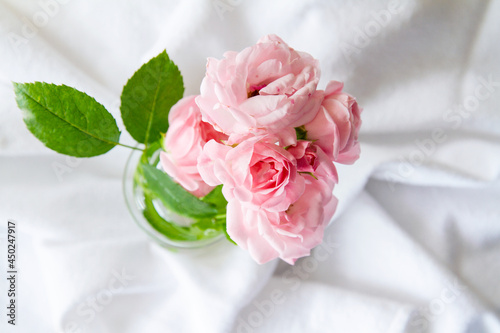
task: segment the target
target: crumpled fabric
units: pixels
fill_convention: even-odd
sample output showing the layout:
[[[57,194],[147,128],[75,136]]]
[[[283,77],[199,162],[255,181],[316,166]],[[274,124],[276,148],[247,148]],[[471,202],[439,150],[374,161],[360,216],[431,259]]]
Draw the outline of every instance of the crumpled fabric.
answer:
[[[500,332],[500,179],[500,91],[499,2],[455,0],[431,1],[255,1],[217,0],[153,1],[1,0],[0,11],[0,233],[5,236],[8,218],[17,222],[18,287],[17,327],[7,325],[3,306],[1,332],[189,332],[494,332]],[[165,48],[184,76],[186,95],[198,93],[208,56],[220,58],[226,50],[240,51],[268,33],[276,33],[295,49],[306,51],[321,61],[320,90],[332,79],[345,82],[345,91],[356,97],[362,108],[361,157],[353,166],[339,165],[338,210],[326,231],[323,244],[293,266],[277,260],[258,266],[245,251],[227,242],[194,251],[171,252],[154,244],[136,225],[127,210],[122,193],[122,177],[129,150],[118,147],[105,155],[90,159],[73,159],[48,150],[27,131],[15,101],[11,82],[45,81],[73,86],[90,94],[107,107],[124,130],[119,113],[121,88],[138,67]],[[6,272],[6,237],[2,238],[1,265]],[[7,280],[1,279],[2,300],[6,300]],[[133,145],[131,137],[123,130],[121,142]]]

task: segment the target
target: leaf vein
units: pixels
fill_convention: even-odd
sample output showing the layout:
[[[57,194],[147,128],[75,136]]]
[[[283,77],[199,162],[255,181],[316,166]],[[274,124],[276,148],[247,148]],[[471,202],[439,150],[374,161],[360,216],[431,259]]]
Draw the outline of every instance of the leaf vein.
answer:
[[[118,143],[113,141],[108,140],[103,138],[100,138],[87,131],[80,128],[74,124],[65,119],[49,108],[38,101],[32,96],[24,89],[23,88],[23,92],[25,96],[26,96],[41,107],[47,111],[51,114],[78,130],[91,137],[102,142],[114,145],[118,145]],[[86,119],[88,118],[84,116],[85,120]]]
[[[153,104],[151,107],[151,112],[148,120],[148,124],[146,132],[145,141],[146,146],[147,148],[149,137],[149,135],[153,120],[156,106],[156,102],[159,94],[161,84],[162,72],[162,70],[158,71],[158,78],[157,82],[158,82],[153,100]],[[161,67],[164,67],[162,63]]]

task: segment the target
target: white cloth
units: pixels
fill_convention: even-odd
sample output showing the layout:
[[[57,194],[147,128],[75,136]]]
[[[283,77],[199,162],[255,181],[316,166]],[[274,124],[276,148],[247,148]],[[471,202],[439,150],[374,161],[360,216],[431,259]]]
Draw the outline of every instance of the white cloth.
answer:
[[[94,332],[98,333],[175,332],[500,332],[500,110],[500,54],[499,33],[500,1],[338,1],[190,0],[184,1],[80,0],[0,1],[0,231],[5,234],[7,219],[17,220],[19,269],[17,327],[6,325],[6,279],[1,282],[1,332]],[[297,50],[306,51],[320,60],[322,71],[321,89],[332,79],[345,81],[345,90],[355,96],[362,107],[361,158],[354,166],[339,166],[340,183],[334,191],[340,202],[335,218],[326,232],[324,245],[315,250],[312,257],[300,260],[292,267],[277,260],[259,267],[243,250],[225,242],[201,251],[175,254],[152,244],[132,220],[123,202],[121,178],[129,151],[119,147],[101,157],[78,160],[59,155],[47,149],[27,131],[15,102],[11,82],[45,81],[70,85],[89,93],[106,106],[124,130],[119,113],[119,98],[123,85],[139,66],[164,48],[182,70],[187,94],[197,94],[208,56],[221,57],[225,50],[240,50],[269,33],[276,33]],[[0,253],[2,272],[6,271],[6,244],[3,238]],[[121,141],[133,145],[133,140],[123,131]]]

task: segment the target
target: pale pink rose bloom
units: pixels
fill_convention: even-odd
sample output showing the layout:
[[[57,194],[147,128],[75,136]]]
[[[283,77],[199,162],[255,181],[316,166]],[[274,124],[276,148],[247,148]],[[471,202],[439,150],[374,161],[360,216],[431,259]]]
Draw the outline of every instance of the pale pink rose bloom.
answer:
[[[202,121],[201,114],[198,107],[195,102],[195,96],[190,96],[182,99],[171,108],[169,115],[169,128],[164,139],[163,144],[165,151],[160,153],[160,159],[163,169],[177,182],[194,195],[198,197],[206,196],[213,188],[213,187],[205,183],[198,172],[197,167],[197,159],[201,152],[206,142],[213,139],[217,141],[226,140],[227,136],[215,130],[211,124]]]
[[[297,168],[298,172],[312,173],[314,177],[331,181],[336,184],[338,183],[338,177],[336,169],[332,161],[320,147],[311,141],[299,140],[295,145],[288,148],[288,151],[294,156],[297,161]]]
[[[358,135],[361,124],[360,114],[362,110],[358,106],[356,100],[351,96],[342,92],[343,87],[343,83],[334,81],[330,81],[325,91],[325,96],[319,111],[314,119],[309,123],[304,126],[307,132],[307,140],[314,140],[315,144],[321,147],[326,154],[336,162],[346,164],[352,164],[359,158],[360,150],[358,139]]]
[[[223,194],[228,201],[234,199],[257,209],[261,208],[271,211],[284,211],[289,208],[290,204],[296,201],[304,191],[304,179],[298,174],[296,160],[293,155],[283,148],[275,144],[275,137],[255,137],[244,141],[234,148],[210,140],[205,146],[201,155],[198,160],[198,171],[205,182],[213,187],[223,183]]]
[[[302,140],[287,150],[278,146],[274,137],[260,137],[246,140],[234,148],[212,141],[206,144],[198,161],[198,169],[204,181],[213,186],[223,184],[223,194],[228,201],[226,222],[228,235],[241,247],[248,250],[251,256],[260,264],[278,257],[292,264],[300,257],[308,255],[313,247],[321,243],[324,228],[332,216],[336,206],[336,200],[331,193],[337,180],[337,174],[332,162],[320,148]],[[314,177],[307,173],[314,173]]]
[[[229,201],[227,208],[227,231],[231,238],[241,247],[247,250],[255,261],[262,264],[278,257],[290,264],[294,264],[297,259],[309,255],[310,250],[322,242],[325,227],[331,219],[336,208],[337,200],[332,194],[333,186],[332,182],[315,179],[311,176],[304,174],[306,184],[304,193],[297,201],[293,203],[287,211],[281,212],[272,212],[265,209],[256,209],[236,200]]]
[[[206,75],[201,84],[201,94],[196,100],[201,110],[204,121],[209,122],[222,131],[230,136],[231,141],[238,141],[232,136],[241,136],[250,132],[259,135],[264,131],[279,135],[282,129],[289,127],[298,127],[312,120],[318,111],[323,96],[316,89],[320,74],[318,61],[308,54],[296,51],[288,46],[285,42],[275,35],[269,35],[259,40],[256,45],[247,48],[240,52],[226,52],[222,60],[208,58]]]

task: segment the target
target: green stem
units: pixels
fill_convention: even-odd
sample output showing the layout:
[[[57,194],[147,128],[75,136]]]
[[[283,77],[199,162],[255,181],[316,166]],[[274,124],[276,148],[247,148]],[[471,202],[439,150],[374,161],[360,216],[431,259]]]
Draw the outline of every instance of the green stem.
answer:
[[[139,149],[141,148],[134,147],[127,145],[115,142],[113,142],[117,145],[131,149],[140,151],[144,151],[144,149]]]

